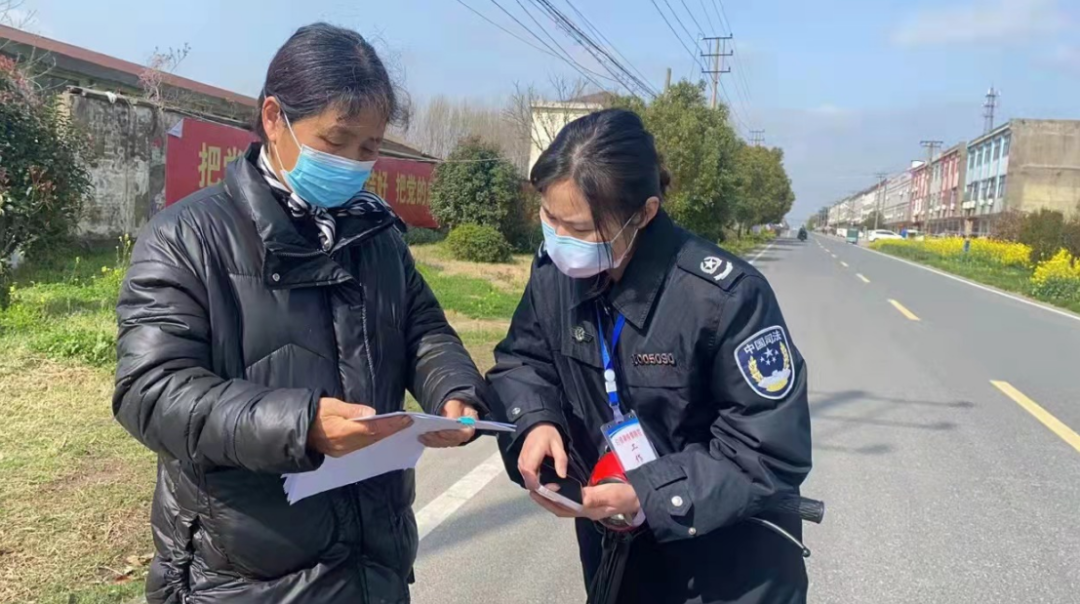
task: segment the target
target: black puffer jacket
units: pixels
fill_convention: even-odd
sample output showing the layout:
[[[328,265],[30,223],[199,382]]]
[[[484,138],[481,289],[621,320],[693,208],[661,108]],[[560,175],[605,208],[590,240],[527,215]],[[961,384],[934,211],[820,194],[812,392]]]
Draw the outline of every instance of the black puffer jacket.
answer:
[[[159,455],[158,481],[151,513],[157,552],[146,587],[149,603],[242,603],[309,604],[407,602],[418,539],[412,508],[415,487],[412,472],[396,472],[288,505],[280,474],[316,469],[323,459],[305,444],[321,395],[369,405],[381,413],[400,410],[408,388],[428,412],[436,413],[446,400],[458,397],[482,408],[483,380],[417,269],[389,210],[338,220],[338,243],[328,255],[298,231],[253,164],[257,146],[244,159],[229,166],[224,183],[200,192],[158,214],[140,235],[119,301],[119,362],[113,410],[120,424]]]

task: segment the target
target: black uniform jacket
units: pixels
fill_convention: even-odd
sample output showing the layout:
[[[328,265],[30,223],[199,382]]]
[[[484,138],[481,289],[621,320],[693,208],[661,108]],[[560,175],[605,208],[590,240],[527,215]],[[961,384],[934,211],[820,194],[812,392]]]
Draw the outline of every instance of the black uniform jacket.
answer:
[[[375,208],[365,215],[338,219],[337,245],[327,254],[299,231],[254,165],[258,147],[228,167],[224,183],[205,189],[157,214],[140,235],[119,300],[119,362],[113,408],[117,419],[135,437],[158,454],[159,466],[151,519],[157,553],[147,582],[149,604],[238,604],[405,603],[418,541],[412,506],[415,491],[413,472],[396,472],[289,504],[282,489],[282,474],[315,470],[323,460],[305,444],[320,396],[370,405],[382,413],[401,410],[407,388],[428,412],[437,412],[446,400],[458,397],[480,407],[484,382],[416,267],[389,211]]]
[[[627,321],[614,355],[623,410],[636,412],[660,458],[628,474],[645,512],[649,530],[632,545],[621,602],[757,603],[804,602],[807,575],[798,549],[766,529],[743,520],[754,515],[768,519],[801,536],[800,520],[768,513],[771,502],[796,493],[812,466],[806,366],[786,326],[773,291],[758,270],[711,243],[687,233],[662,212],[638,235],[640,240],[622,279],[602,293],[594,280],[575,280],[561,274],[541,249],[506,339],[496,348],[496,366],[487,376],[502,401],[495,413],[519,426],[517,435],[501,440],[507,471],[520,484],[516,458],[528,429],[544,421],[559,426],[578,465],[591,469],[606,445],[600,427],[613,419],[605,389],[596,309],[610,345],[613,320],[621,313]],[[587,581],[599,560],[599,535],[590,523],[579,521],[578,536]]]

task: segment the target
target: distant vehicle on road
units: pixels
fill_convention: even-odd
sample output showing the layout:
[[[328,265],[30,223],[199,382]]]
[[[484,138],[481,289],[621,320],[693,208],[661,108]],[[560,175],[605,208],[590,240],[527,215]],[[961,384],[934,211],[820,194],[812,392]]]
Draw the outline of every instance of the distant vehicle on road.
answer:
[[[902,239],[902,237],[896,233],[889,230],[880,229],[878,230],[869,230],[867,238],[870,243],[880,239]]]

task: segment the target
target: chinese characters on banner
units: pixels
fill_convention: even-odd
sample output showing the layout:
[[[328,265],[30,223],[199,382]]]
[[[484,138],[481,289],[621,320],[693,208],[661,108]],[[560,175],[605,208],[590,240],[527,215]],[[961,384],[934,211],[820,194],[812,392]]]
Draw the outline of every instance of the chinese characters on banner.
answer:
[[[378,160],[366,187],[370,191],[378,195],[388,202],[396,213],[411,227],[437,228],[438,224],[430,214],[430,189],[433,176],[434,165],[430,163],[383,157]]]
[[[224,178],[226,165],[243,155],[250,143],[256,140],[254,134],[246,130],[191,118],[185,118],[169,131],[166,149],[166,173],[165,204],[169,205],[201,189],[218,183]]]
[[[186,117],[170,131],[166,151],[166,175],[165,206],[169,205],[201,189],[218,183],[225,177],[226,165],[243,156],[251,142],[257,140],[253,133],[237,128]],[[383,157],[378,160],[366,188],[386,200],[406,224],[414,227],[437,228],[437,224],[430,212],[430,189],[434,167],[431,163]]]

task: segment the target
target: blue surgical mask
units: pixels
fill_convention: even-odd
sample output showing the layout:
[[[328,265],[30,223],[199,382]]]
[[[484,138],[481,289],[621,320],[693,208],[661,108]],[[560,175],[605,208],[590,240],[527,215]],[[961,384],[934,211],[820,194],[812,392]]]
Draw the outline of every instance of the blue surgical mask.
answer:
[[[285,180],[294,193],[303,200],[313,205],[328,209],[339,207],[347,203],[362,191],[373,170],[376,161],[360,162],[317,150],[299,142],[292,129],[287,117],[282,113],[289,131],[300,150],[296,164],[292,170],[285,170],[278,157]]]
[[[638,232],[635,232],[622,255],[618,259],[614,259],[611,242],[600,243],[584,241],[573,237],[558,235],[553,227],[541,220],[544,236],[546,253],[561,272],[572,278],[591,278],[605,271],[620,267]],[[617,239],[629,224],[629,219],[612,240]]]

